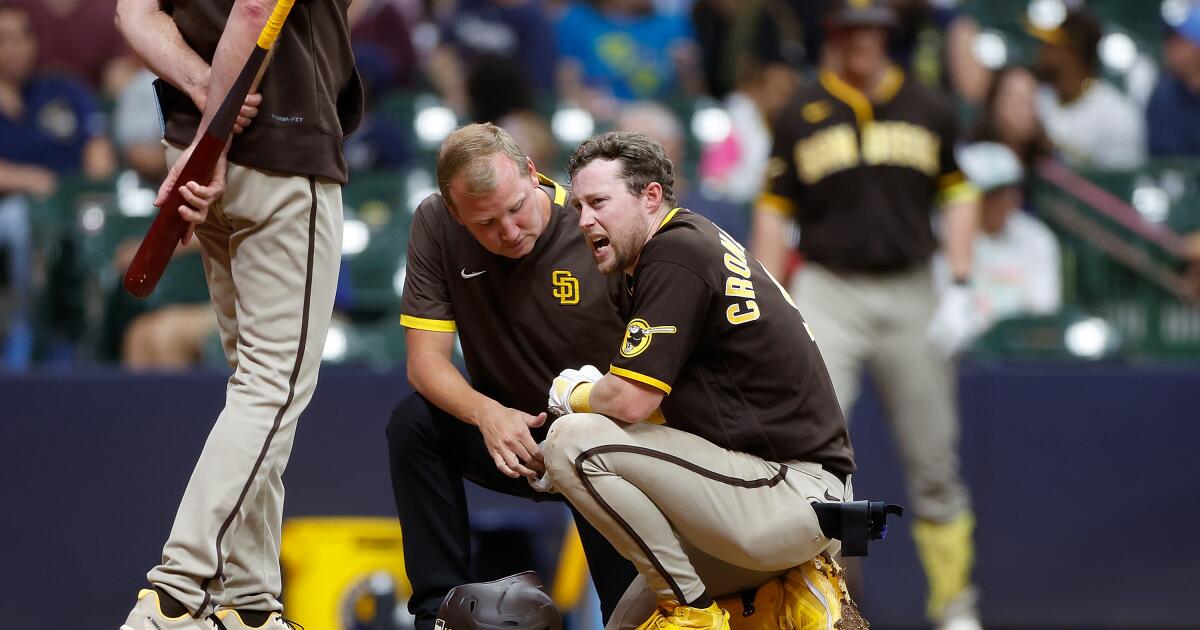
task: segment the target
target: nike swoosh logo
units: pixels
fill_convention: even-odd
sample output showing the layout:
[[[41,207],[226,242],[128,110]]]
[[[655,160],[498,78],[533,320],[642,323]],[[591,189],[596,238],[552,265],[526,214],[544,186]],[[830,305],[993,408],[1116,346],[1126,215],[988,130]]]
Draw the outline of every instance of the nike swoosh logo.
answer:
[[[463,268],[460,273],[461,277],[464,279],[469,279],[486,273],[486,270],[479,271],[470,273],[467,272],[466,268]]]
[[[840,497],[832,496],[827,488],[824,492],[824,497],[828,500],[832,502],[841,502],[842,500]]]

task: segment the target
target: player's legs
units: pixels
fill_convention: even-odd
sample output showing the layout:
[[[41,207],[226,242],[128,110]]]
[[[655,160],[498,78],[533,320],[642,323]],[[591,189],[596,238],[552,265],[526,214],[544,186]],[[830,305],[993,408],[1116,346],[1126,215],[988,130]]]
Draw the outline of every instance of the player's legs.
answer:
[[[847,422],[859,392],[862,365],[869,353],[876,327],[865,293],[869,291],[868,280],[840,276],[812,262],[799,271],[793,281],[791,293],[802,315],[811,328],[822,357],[829,372],[835,392]]]
[[[470,533],[468,523],[468,506],[462,482],[465,478],[491,490],[535,500],[558,500],[556,496],[537,492],[523,479],[511,479],[497,471],[478,430],[452,417],[415,392],[402,401],[393,411],[387,430],[391,476],[395,500],[402,529],[407,571],[414,592],[408,606],[416,618],[416,630],[428,630],[434,626],[437,610],[446,593],[453,587],[473,581],[470,571]],[[606,619],[637,571],[585,520],[575,513],[577,526],[593,580],[600,595],[603,615]]]
[[[786,467],[743,453],[723,449],[699,437],[663,426],[642,423],[627,425],[596,414],[573,414],[559,419],[551,429],[544,452],[552,482],[636,567],[659,599],[690,603],[706,594],[706,587],[689,557],[682,541],[721,561],[751,570],[765,572],[783,570],[811,559],[831,542],[822,535],[810,502],[821,500],[826,489],[840,496],[845,489],[838,479],[815,464],[801,463]]]
[[[282,475],[292,444],[296,420],[311,398],[330,317],[340,257],[342,216],[340,186],[324,179],[272,175],[230,164],[223,213],[229,228],[229,280],[232,284],[234,319],[220,324],[225,335],[232,324],[235,334],[235,370],[227,385],[226,405],[214,426],[190,480],[164,551],[164,562],[149,573],[148,579],[196,614],[209,614],[215,602],[260,611],[279,610],[278,546],[282,517]],[[228,294],[215,298],[219,319],[228,306]],[[225,566],[237,543],[238,565]],[[247,540],[238,540],[244,523],[251,523]],[[214,601],[213,594],[219,594],[223,577],[226,586],[223,599]]]
[[[956,410],[956,381],[953,365],[929,341],[927,329],[936,302],[928,271],[921,270],[893,278],[889,290],[889,318],[871,361],[872,372],[887,410],[906,475],[906,483],[917,519],[914,534],[930,585],[929,613],[936,620],[943,617],[946,607],[957,600],[960,606],[969,606],[973,597],[969,577],[973,554],[971,535],[973,520],[969,511],[969,494],[961,475],[959,455],[959,422]]]

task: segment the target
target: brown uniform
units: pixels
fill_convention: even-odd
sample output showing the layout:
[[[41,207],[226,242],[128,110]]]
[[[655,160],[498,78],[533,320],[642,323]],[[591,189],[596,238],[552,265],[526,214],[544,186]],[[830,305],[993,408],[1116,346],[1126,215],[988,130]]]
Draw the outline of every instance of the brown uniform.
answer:
[[[624,339],[610,369],[612,374],[651,385],[667,394],[661,405],[666,425],[620,423],[596,414],[575,414],[558,420],[547,441],[545,455],[553,484],[631,561],[658,598],[690,603],[705,592],[716,595],[761,584],[765,579],[811,559],[831,543],[822,535],[810,502],[850,499],[849,476],[855,469],[850,441],[819,352],[801,316],[784,291],[743,247],[705,218],[679,208],[671,213],[643,249],[629,286],[633,301]]]
[[[232,142],[223,198],[210,207],[206,222],[195,229],[225,353],[234,372],[228,383],[225,407],[217,419],[183,496],[161,563],[147,578],[199,617],[211,614],[215,605],[250,611],[279,611],[281,583],[279,553],[284,493],[283,478],[298,420],[313,394],[331,315],[341,255],[342,231],[341,185],[348,178],[340,144],[360,120],[362,100],[350,46],[346,14],[349,0],[312,0],[295,5],[276,42],[277,51],[262,80],[263,104],[253,123]],[[210,64],[234,0],[177,1],[165,4],[185,42]],[[169,161],[174,162],[194,137],[200,114],[181,92],[169,87],[163,100]]]
[[[828,70],[798,94],[787,115],[778,118],[768,184],[759,204],[795,217],[801,232],[799,249],[808,262],[793,282],[792,295],[806,313],[818,339],[843,409],[848,417],[857,397],[863,363],[870,365],[894,426],[916,514],[925,518],[945,522],[965,510],[969,501],[957,458],[958,419],[954,407],[952,367],[930,342],[927,330],[936,304],[928,260],[938,245],[931,226],[931,213],[937,205],[978,195],[959,170],[952,151],[957,138],[955,115],[947,99],[906,79],[899,69],[891,68],[870,100]]]
[[[516,260],[489,253],[450,215],[440,194],[430,195],[417,209],[411,231],[400,322],[407,328],[458,333],[471,382],[476,390],[513,408],[534,414],[546,409],[546,387],[561,370],[587,363],[606,365],[622,325],[616,306],[623,298],[619,279],[602,276],[595,266],[573,211],[564,208],[569,191],[541,175],[542,186],[553,202],[549,222],[530,253]]]

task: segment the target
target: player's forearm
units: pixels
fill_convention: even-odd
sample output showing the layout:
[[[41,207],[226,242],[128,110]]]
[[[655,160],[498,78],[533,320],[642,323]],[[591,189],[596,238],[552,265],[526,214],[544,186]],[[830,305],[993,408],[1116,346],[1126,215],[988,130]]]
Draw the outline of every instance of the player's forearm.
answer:
[[[660,405],[663,395],[660,391],[641,385],[611,374],[607,374],[592,386],[589,401],[592,412],[625,422],[634,423],[646,420]]]
[[[195,102],[204,102],[209,65],[187,45],[172,18],[160,8],[158,0],[118,0],[115,23],[133,51],[153,72],[185,93]]]
[[[493,413],[496,408],[501,406],[498,402],[482,394],[473,388],[453,363],[446,357],[427,355],[414,356],[410,355],[408,359],[408,379],[415,390],[440,409],[469,424],[478,426],[482,417]]]
[[[750,247],[752,255],[757,259],[769,273],[782,283],[786,281],[783,274],[786,270],[787,250],[786,238],[787,218],[777,212],[758,208],[754,213]]]
[[[973,245],[979,221],[979,209],[977,201],[962,201],[948,204],[944,210],[943,223],[944,245],[946,260],[953,280],[963,280],[969,278],[972,272],[973,260]]]
[[[245,64],[271,14],[275,4],[272,0],[235,0],[213,58],[204,114],[199,129],[205,129],[232,87]]]

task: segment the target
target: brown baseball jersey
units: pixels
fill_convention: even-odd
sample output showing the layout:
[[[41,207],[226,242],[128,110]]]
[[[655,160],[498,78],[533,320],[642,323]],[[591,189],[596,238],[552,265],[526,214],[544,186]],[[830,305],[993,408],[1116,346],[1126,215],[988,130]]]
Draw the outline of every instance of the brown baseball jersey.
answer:
[[[829,71],[822,72],[818,81],[802,89],[774,128],[774,148],[768,168],[767,182],[759,206],[797,217],[800,227],[800,250],[806,258],[836,271],[886,272],[903,270],[927,261],[937,246],[929,215],[936,204],[979,195],[960,172],[953,154],[957,135],[955,114],[947,99],[905,78],[903,72],[894,66],[888,70],[871,100]]]
[[[567,208],[568,190],[540,174],[541,189],[551,198],[551,218],[531,252],[518,260],[489,253],[451,216],[440,193],[431,194],[419,205],[412,225],[402,303],[401,324],[409,328],[458,333],[471,382],[477,390],[508,406],[535,414],[545,410],[548,386],[562,370],[586,364],[605,366],[624,329],[617,303],[625,298],[621,278],[600,274],[578,224],[577,213]]]
[[[853,454],[848,434],[826,367],[804,320],[785,291],[742,246],[707,219],[682,208],[672,211],[643,249],[628,285],[632,299],[620,352],[610,366],[611,373],[647,384],[665,392],[661,407],[667,425],[700,436],[720,446],[778,462],[796,460],[815,462],[836,473],[848,474],[854,471]]]

